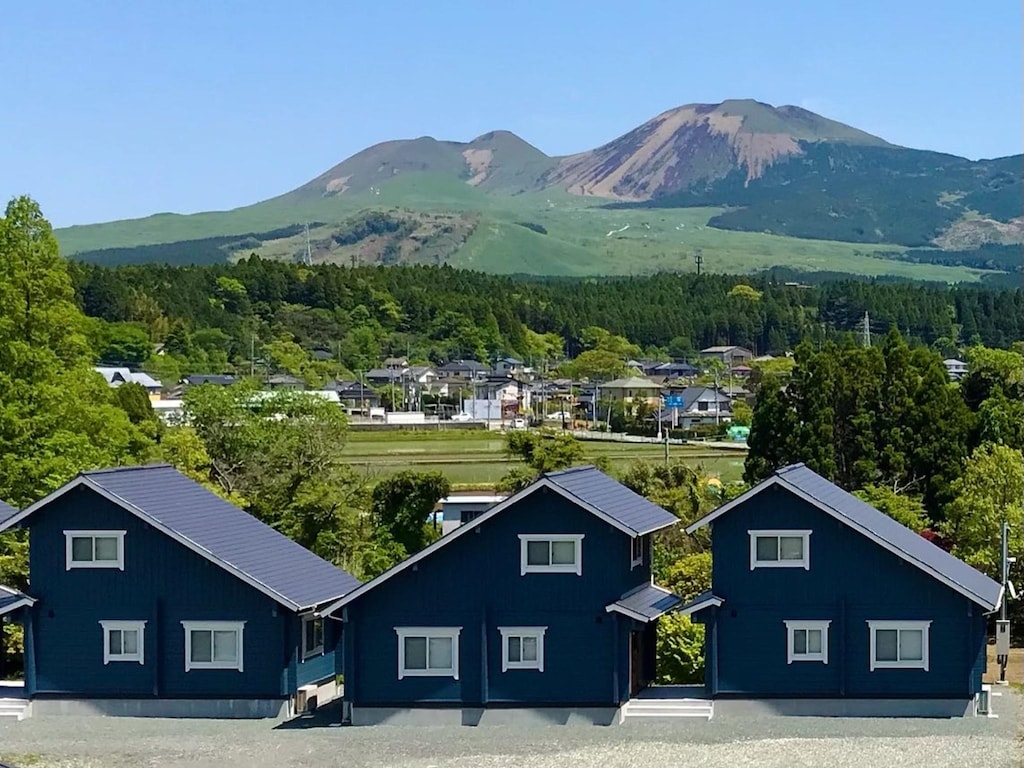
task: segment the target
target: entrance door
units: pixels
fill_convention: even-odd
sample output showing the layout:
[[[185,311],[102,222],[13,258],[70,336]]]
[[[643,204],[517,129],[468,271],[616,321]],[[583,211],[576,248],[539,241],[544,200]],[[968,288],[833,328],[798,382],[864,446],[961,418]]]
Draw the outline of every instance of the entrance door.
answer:
[[[638,632],[630,632],[629,636],[630,640],[630,697],[636,696],[644,686],[643,639],[642,633]]]

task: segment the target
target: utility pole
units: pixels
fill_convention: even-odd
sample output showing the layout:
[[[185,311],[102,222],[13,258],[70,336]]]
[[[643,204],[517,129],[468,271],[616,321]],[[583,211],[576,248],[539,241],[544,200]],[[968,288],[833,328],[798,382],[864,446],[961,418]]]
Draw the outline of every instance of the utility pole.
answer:
[[[1010,527],[1008,522],[1004,521],[1002,525],[1001,555],[1002,597],[1000,608],[1000,618],[996,623],[996,644],[997,662],[1000,668],[999,684],[1006,685],[1006,670],[1009,659],[1009,649],[1010,631],[1007,610],[1007,601],[1012,596],[1016,596],[1015,590],[1009,579],[1009,565],[1017,560],[1009,555],[1009,537]]]
[[[703,260],[702,250],[699,248],[695,250],[694,256],[694,260],[696,267],[696,272],[697,276],[700,276],[704,259]]]

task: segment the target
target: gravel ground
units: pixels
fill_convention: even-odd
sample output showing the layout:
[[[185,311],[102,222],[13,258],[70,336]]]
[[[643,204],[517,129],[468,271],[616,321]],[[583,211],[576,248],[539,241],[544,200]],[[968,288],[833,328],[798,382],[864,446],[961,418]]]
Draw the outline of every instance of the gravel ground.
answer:
[[[895,766],[1024,768],[1024,696],[1007,692],[994,702],[999,719],[925,720],[786,718],[773,717],[743,720],[635,722],[609,727],[584,726],[447,728],[397,727],[342,728],[315,721],[279,726],[263,721],[203,721],[107,718],[42,718],[0,723],[0,758],[26,768],[141,768],[145,766],[188,766],[192,768],[272,768],[308,766],[382,767],[535,768],[589,766],[635,768],[687,766],[706,768],[767,767],[888,768]]]

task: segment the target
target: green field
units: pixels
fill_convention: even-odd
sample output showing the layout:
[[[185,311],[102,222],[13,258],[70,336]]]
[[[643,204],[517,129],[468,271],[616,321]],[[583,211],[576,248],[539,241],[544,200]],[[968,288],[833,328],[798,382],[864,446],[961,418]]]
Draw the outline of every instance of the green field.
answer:
[[[343,453],[345,460],[357,469],[371,476],[381,476],[404,469],[444,472],[453,486],[464,489],[491,487],[518,461],[510,461],[504,452],[504,441],[499,433],[479,431],[434,432],[351,432]],[[682,459],[695,466],[701,465],[709,475],[718,477],[724,482],[739,480],[742,474],[744,455],[737,451],[725,451],[692,446],[674,446],[670,447],[670,459]],[[587,458],[608,457],[615,473],[622,473],[633,462],[638,460],[663,461],[664,447],[656,444],[635,444],[604,442],[584,442]]]
[[[450,265],[488,272],[578,276],[647,274],[662,271],[692,271],[694,251],[701,248],[706,272],[743,273],[779,265],[806,271],[828,270],[863,275],[890,275],[945,282],[978,281],[980,270],[891,260],[880,256],[884,252],[904,252],[904,246],[838,242],[708,228],[707,221],[724,208],[618,209],[604,207],[605,200],[575,196],[553,189],[516,195],[487,194],[452,177],[426,173],[396,177],[371,193],[326,198],[288,195],[231,211],[185,215],[161,214],[143,219],[67,228],[56,232],[65,256],[92,249],[166,243],[225,235],[266,232],[279,227],[313,221],[337,225],[364,209],[373,208],[439,212],[469,212],[479,216],[478,225],[465,244],[448,258]],[[548,234],[536,233],[516,222],[543,225]]]

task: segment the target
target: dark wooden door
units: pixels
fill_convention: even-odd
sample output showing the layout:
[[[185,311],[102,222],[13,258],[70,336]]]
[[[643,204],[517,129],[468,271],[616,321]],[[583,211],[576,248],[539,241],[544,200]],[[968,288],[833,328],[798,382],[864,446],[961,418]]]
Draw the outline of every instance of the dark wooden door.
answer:
[[[631,632],[629,636],[630,640],[630,696],[636,696],[644,686],[643,639],[642,633],[636,632]]]

